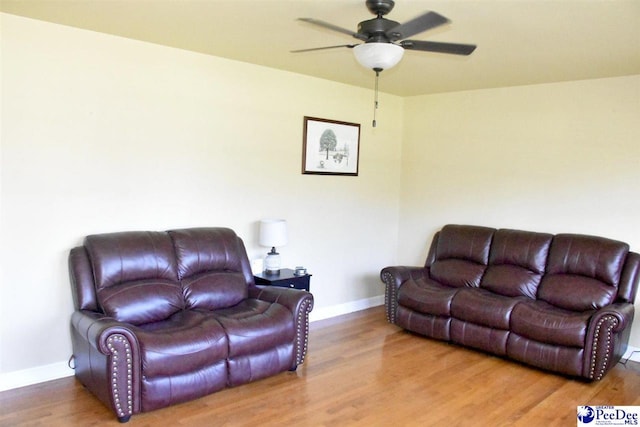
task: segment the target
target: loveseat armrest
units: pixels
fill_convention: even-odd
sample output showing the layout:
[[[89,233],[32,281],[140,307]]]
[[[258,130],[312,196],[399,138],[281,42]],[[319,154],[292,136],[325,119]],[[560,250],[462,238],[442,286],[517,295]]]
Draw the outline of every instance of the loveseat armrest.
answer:
[[[634,305],[629,303],[614,303],[600,309],[591,317],[587,333],[585,349],[585,359],[583,375],[587,378],[593,380],[600,380],[621,358],[626,351],[634,315]]]
[[[80,310],[73,313],[71,319],[71,329],[75,374],[77,378],[113,411],[121,422],[126,422],[133,413],[140,412],[140,392],[138,388],[140,372],[140,353],[138,340],[130,325],[115,320],[100,313],[84,310]]]
[[[390,266],[382,269],[380,275],[381,279],[385,285],[385,301],[386,315],[388,322],[395,324],[396,322],[398,302],[398,297],[397,292],[400,285],[409,279],[416,279],[424,277],[428,275],[428,271],[425,267],[409,266]]]
[[[314,303],[313,295],[308,291],[272,286],[266,286],[257,285],[249,287],[249,297],[268,302],[281,304],[292,312],[295,330],[295,343],[296,355],[294,364],[291,368],[293,371],[299,365],[303,363],[308,347],[309,323],[309,313],[312,311]]]

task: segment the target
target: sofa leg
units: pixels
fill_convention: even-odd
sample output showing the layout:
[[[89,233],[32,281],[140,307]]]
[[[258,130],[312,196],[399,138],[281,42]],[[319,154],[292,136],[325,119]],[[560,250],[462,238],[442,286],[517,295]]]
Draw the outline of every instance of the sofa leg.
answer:
[[[131,416],[132,415],[126,415],[128,416],[118,417],[118,421],[121,423],[126,423],[130,420]]]
[[[289,369],[290,372],[295,372],[297,369],[297,365],[294,366]]]

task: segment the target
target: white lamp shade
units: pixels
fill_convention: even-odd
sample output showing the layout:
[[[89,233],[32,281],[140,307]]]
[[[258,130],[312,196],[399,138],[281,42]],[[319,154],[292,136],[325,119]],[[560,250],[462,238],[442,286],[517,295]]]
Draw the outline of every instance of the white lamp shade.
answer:
[[[260,221],[259,244],[266,247],[278,247],[286,245],[288,241],[287,232],[286,220],[282,219],[264,219]]]
[[[363,66],[370,69],[378,69],[383,70],[391,68],[396,65],[403,58],[404,48],[396,44],[388,43],[371,42],[355,46],[353,50],[356,60]]]

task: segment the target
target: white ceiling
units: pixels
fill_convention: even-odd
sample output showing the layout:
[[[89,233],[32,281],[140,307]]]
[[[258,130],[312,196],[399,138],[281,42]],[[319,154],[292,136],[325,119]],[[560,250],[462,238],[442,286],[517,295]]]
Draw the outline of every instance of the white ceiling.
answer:
[[[396,0],[395,9],[386,17],[402,23],[431,9],[450,19],[451,24],[410,38],[415,39],[477,44],[477,50],[469,57],[412,51],[407,51],[400,65],[381,73],[380,91],[406,96],[453,91],[566,81],[640,74],[640,0],[448,0],[444,1]],[[363,0],[18,0],[0,0],[0,11],[52,22],[261,65],[369,88],[374,85],[374,73],[357,64],[349,48],[293,54],[289,50],[359,42],[354,38],[295,20],[300,17],[312,17],[355,31],[358,22],[372,18]]]

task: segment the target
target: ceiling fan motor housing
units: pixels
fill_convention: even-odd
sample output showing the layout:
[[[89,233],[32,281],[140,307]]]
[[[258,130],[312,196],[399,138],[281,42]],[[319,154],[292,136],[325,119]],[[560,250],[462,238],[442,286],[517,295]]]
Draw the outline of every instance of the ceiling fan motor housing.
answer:
[[[398,33],[395,39],[393,34],[386,34],[392,29],[398,26],[400,23],[384,18],[374,18],[374,19],[363,21],[358,24],[357,32],[368,36],[366,42],[385,42],[387,43],[396,40],[401,36]]]
[[[375,15],[382,16],[388,14],[394,8],[395,2],[392,0],[367,0],[366,5],[369,11]]]

